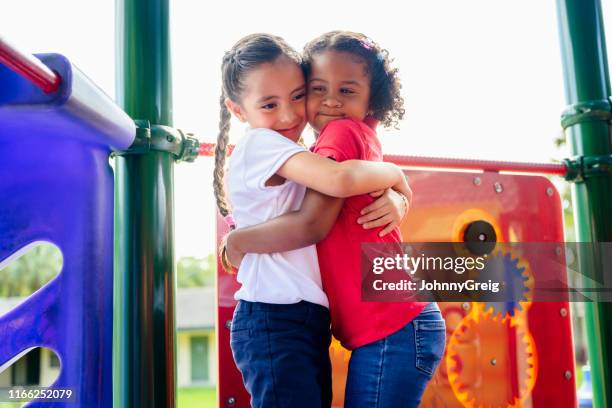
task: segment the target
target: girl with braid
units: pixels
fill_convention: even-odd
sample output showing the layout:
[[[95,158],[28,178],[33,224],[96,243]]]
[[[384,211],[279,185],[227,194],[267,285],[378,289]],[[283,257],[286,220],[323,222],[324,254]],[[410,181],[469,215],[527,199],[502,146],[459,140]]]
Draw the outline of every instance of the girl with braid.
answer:
[[[361,243],[368,242],[401,243],[400,229],[392,224],[382,229],[375,227],[385,226],[384,211],[368,194],[345,198],[319,197],[313,201],[305,199],[301,210],[288,213],[262,224],[234,231],[227,238],[227,251],[230,261],[235,265],[240,264],[243,254],[289,251],[325,237],[317,246],[323,288],[329,299],[333,335],[351,352],[345,395],[345,407],[417,407],[426,386],[443,356],[445,341],[445,323],[436,303],[414,302],[367,302],[362,300]],[[376,124],[393,125],[405,115],[397,70],[390,67],[389,53],[363,34],[335,30],[312,40],[304,49],[304,65],[307,78],[307,118],[317,137],[314,152],[342,163],[357,159],[382,161],[381,147],[375,132]],[[316,221],[327,216],[337,220],[329,233]]]
[[[279,37],[263,34],[253,34],[242,39],[223,57],[220,131],[215,152],[216,166],[214,176],[215,193],[219,210],[230,226],[248,227],[301,208],[328,201],[328,196],[348,197],[392,187],[408,196],[410,191],[402,171],[393,164],[354,160],[340,162],[312,153],[297,143],[306,124],[305,98],[306,86],[299,55]],[[231,325],[231,347],[234,359],[241,373],[253,407],[328,407],[331,403],[331,371],[328,350],[330,342],[330,321],[327,297],[322,287],[314,239],[308,246],[269,254],[248,253],[242,258],[237,278],[242,285],[235,295],[238,302]],[[245,135],[236,146],[229,161],[227,189],[232,206],[231,212],[224,194],[223,171],[228,140],[230,113],[249,125]],[[331,229],[342,201],[330,201],[330,211],[323,212],[312,223],[312,230]],[[380,199],[382,208],[390,208],[396,202],[386,196]],[[398,217],[390,216],[391,222],[399,222]],[[328,231],[323,231],[318,238],[323,238]]]

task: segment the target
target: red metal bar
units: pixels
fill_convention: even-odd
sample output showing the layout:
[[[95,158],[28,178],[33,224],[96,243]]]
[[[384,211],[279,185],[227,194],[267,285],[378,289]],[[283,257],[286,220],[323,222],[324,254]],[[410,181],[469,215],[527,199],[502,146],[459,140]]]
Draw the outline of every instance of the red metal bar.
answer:
[[[567,171],[565,164],[543,163],[533,163],[463,159],[412,156],[392,155],[384,155],[384,160],[401,166],[421,168],[439,168],[461,170],[474,170],[494,172],[514,172],[555,175],[564,177]],[[214,152],[215,144],[209,143],[200,143],[199,156],[213,156]],[[228,149],[228,156],[235,146],[229,144]]]
[[[50,69],[34,56],[22,52],[8,42],[4,38],[0,37],[0,62],[23,77],[28,80],[41,89],[46,93],[51,93],[57,91],[61,82],[61,77]]]
[[[495,172],[509,172],[532,173],[562,176],[566,174],[567,170],[565,164],[516,162],[464,159],[410,156],[392,155],[384,155],[385,161],[393,162],[398,165],[412,167],[442,168],[466,170],[477,170]]]

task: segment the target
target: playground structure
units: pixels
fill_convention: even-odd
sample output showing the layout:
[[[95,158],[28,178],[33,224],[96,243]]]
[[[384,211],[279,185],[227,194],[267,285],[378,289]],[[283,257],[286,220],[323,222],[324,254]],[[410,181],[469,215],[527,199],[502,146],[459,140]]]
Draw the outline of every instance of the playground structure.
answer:
[[[121,0],[117,2],[119,47],[118,107],[65,58],[56,54],[26,56],[2,40],[0,49],[0,155],[3,165],[0,171],[0,263],[31,243],[42,240],[55,243],[64,254],[64,267],[59,276],[10,313],[0,317],[0,366],[12,361],[34,346],[51,347],[60,356],[62,369],[55,386],[76,388],[78,407],[175,407],[175,359],[172,173],[174,162],[210,155],[210,145],[199,146],[197,140],[172,127],[171,78],[169,44],[168,0]],[[494,227],[499,241],[563,242],[559,197],[548,180],[535,176],[499,174],[504,171],[562,175],[572,184],[578,242],[612,242],[612,144],[609,125],[612,113],[600,1],[558,0],[559,21],[568,109],[561,117],[574,157],[559,164],[524,164],[389,156],[385,158],[406,167],[416,194],[414,208],[402,228],[407,241],[462,241],[466,226],[475,221],[485,221]],[[449,328],[447,354],[424,398],[423,406],[508,406],[529,405],[574,406],[576,399],[569,308],[566,303],[532,303],[510,318],[480,305],[441,304]],[[611,303],[586,303],[588,341],[595,407],[612,405]],[[230,355],[228,322],[233,308],[234,276],[218,275],[219,406],[248,406],[248,399]],[[334,366],[336,403],[340,403],[343,368],[348,354],[335,343],[331,350]],[[422,167],[479,170],[484,173],[415,170]],[[107,157],[113,152],[115,159],[114,181]],[[591,261],[596,267],[603,263],[593,253]],[[217,218],[219,236],[225,233]]]

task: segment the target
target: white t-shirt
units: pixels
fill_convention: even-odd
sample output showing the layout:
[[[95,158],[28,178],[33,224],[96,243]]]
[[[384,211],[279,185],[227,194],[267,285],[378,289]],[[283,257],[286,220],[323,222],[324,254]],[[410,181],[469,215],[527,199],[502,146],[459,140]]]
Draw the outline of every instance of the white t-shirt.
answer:
[[[265,186],[266,181],[294,154],[307,150],[271,129],[257,129],[247,129],[246,134],[236,146],[229,160],[228,181],[228,191],[234,218],[238,227],[245,227],[261,223],[283,214],[300,208],[307,188],[289,180],[279,186]],[[304,248],[280,253],[264,254],[245,254],[239,269],[237,279],[243,286],[235,293],[235,299],[276,304],[291,304],[304,300],[328,307],[327,297],[322,289],[321,278],[316,251],[316,247],[312,245]]]

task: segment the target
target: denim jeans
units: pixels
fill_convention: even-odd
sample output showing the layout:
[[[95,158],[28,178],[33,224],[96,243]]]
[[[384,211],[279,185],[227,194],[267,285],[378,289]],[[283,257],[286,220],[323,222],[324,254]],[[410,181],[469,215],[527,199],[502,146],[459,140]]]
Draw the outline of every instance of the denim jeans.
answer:
[[[230,344],[235,362],[242,375],[244,384],[251,397],[251,407],[256,408],[263,407],[267,408],[302,407],[307,408],[330,407],[332,398],[331,375],[331,365],[328,352],[331,340],[329,309],[322,306],[304,301],[294,304],[274,304],[240,301],[234,313],[231,328]]]
[[[345,398],[345,408],[361,407],[374,408],[418,407],[425,388],[442,358],[445,347],[445,323],[436,303],[429,303],[416,318],[398,331],[382,339],[353,350],[349,364]]]

